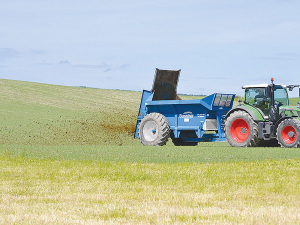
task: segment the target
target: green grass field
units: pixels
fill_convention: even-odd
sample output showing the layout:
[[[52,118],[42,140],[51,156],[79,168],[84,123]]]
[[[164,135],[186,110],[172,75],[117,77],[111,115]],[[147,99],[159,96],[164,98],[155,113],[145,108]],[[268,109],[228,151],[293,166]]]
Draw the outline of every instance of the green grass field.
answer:
[[[135,92],[49,85],[0,79],[1,96],[0,155],[0,191],[1,195],[0,206],[0,224],[238,224],[298,224],[300,219],[300,149],[266,148],[231,148],[226,142],[216,143],[201,143],[194,147],[175,147],[170,141],[164,147],[146,147],[141,145],[139,140],[133,139],[133,134],[140,101],[141,93]],[[293,103],[300,100],[292,98]],[[185,99],[192,96],[180,96]]]

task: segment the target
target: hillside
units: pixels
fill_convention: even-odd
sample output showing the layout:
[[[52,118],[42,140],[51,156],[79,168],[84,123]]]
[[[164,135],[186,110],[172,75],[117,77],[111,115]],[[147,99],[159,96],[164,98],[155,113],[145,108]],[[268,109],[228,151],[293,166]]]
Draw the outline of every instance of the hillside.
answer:
[[[1,108],[0,112],[2,120],[0,127],[0,140],[3,144],[58,145],[109,145],[114,144],[118,145],[129,144],[134,141],[132,137],[133,135],[141,94],[138,92],[107,90],[77,87],[70,87],[18,81],[4,80],[0,79],[1,97]]]

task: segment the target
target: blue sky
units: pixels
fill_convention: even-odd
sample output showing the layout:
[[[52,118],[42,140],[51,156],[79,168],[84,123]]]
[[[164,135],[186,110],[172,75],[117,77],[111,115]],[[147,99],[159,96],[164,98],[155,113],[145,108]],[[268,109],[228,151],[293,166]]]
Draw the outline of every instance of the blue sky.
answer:
[[[190,0],[182,1],[172,0],[132,1],[111,0],[107,1],[99,0],[42,0],[0,0],[0,78],[73,86],[85,86],[112,89],[119,89],[141,91],[152,87],[155,68],[176,70],[181,69],[178,92],[188,94],[235,93],[242,95],[241,86],[246,84],[269,83],[272,76],[278,84],[300,84],[300,1],[294,0]]]

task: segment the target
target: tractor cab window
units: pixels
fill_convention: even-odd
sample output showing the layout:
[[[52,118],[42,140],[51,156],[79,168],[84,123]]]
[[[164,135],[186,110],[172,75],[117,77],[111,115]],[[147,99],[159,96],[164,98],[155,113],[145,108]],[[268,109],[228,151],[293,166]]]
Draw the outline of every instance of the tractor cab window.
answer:
[[[271,99],[267,97],[266,92],[266,88],[264,87],[261,87],[257,88],[247,88],[245,91],[245,103],[249,104],[259,109],[266,115],[268,115],[270,110],[269,106],[270,100]]]
[[[277,101],[277,104],[282,105],[286,105],[290,104],[288,102],[288,95],[286,89],[285,90],[282,86],[278,85],[275,85],[274,95],[275,103],[275,105]]]

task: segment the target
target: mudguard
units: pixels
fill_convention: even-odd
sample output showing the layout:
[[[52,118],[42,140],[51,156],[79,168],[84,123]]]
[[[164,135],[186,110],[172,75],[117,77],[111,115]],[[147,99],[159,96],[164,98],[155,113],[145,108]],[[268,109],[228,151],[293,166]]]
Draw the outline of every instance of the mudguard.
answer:
[[[229,111],[226,115],[225,119],[227,119],[227,118],[231,113],[235,111],[242,110],[246,112],[252,117],[254,121],[264,121],[263,115],[257,110],[256,109],[256,113],[249,108],[243,105],[238,105],[240,106],[237,106]],[[253,109],[255,109],[254,107]]]

